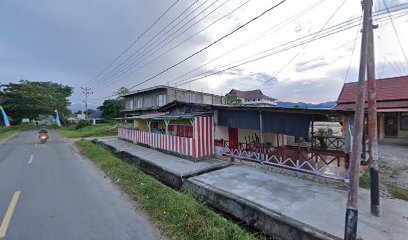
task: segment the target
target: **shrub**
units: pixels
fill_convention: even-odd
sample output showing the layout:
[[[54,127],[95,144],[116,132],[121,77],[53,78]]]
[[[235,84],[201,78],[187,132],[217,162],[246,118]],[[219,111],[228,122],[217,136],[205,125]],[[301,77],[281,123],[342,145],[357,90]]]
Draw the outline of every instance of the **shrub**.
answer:
[[[83,128],[87,126],[91,126],[91,122],[87,120],[83,120],[81,119],[75,127],[75,129],[79,129]]]

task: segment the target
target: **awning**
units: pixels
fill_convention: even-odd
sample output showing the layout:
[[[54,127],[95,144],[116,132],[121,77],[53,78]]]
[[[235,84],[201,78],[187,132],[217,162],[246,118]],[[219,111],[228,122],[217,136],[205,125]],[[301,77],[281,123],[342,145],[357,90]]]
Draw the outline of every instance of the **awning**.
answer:
[[[161,116],[165,115],[165,113],[152,113],[150,114],[141,115],[137,116],[128,117],[125,119],[150,119]]]

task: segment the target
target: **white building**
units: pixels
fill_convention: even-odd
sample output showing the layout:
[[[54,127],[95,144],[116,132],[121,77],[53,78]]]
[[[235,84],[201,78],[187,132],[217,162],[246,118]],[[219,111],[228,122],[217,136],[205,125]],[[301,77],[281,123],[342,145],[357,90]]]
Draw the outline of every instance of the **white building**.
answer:
[[[261,90],[242,91],[234,89],[233,89],[225,96],[235,96],[242,100],[242,105],[251,106],[256,106],[267,107],[276,106],[277,104],[277,99],[264,95]]]

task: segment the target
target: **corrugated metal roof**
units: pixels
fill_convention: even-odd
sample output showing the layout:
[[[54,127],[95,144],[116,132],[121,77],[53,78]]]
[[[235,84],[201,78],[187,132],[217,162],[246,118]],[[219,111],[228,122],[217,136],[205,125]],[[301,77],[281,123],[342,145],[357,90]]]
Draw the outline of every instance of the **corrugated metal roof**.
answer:
[[[193,113],[191,114],[170,114],[156,117],[153,119],[188,119],[200,116],[207,116],[212,114],[210,113]]]
[[[182,114],[166,114],[162,112],[160,113],[154,113],[136,116],[125,118],[128,119],[155,119],[159,120],[168,119],[189,119],[200,116],[207,116],[212,114],[210,113],[200,113]]]
[[[164,113],[150,113],[152,114],[148,114],[136,116],[125,118],[128,119],[150,119],[164,115],[166,114]]]

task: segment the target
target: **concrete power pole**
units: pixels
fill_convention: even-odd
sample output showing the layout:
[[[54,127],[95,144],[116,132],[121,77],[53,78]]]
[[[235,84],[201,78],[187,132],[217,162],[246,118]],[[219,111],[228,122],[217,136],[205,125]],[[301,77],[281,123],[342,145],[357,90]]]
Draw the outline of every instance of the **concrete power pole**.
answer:
[[[351,156],[350,161],[350,184],[347,203],[344,240],[355,240],[357,233],[358,214],[357,195],[359,183],[359,169],[361,157],[362,145],[362,139],[364,124],[364,117],[366,86],[365,78],[367,65],[369,23],[372,4],[372,0],[363,0],[362,5],[364,14],[363,21],[363,25],[360,60],[359,77],[358,83],[356,103],[353,134],[354,138],[353,139]]]
[[[85,118],[87,118],[88,112],[88,95],[90,95],[94,93],[90,91],[91,89],[92,88],[84,87],[86,88],[81,87],[82,91],[83,89],[83,93],[85,96],[85,102],[84,100],[85,106]]]
[[[367,75],[368,95],[368,128],[369,150],[370,178],[370,194],[371,210],[371,214],[375,216],[380,216],[380,200],[379,193],[378,152],[378,139],[377,114],[376,91],[375,62],[374,49],[374,37],[373,31],[374,27],[372,21],[372,10],[370,6],[369,12],[370,11],[368,43]]]

